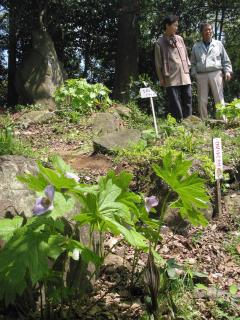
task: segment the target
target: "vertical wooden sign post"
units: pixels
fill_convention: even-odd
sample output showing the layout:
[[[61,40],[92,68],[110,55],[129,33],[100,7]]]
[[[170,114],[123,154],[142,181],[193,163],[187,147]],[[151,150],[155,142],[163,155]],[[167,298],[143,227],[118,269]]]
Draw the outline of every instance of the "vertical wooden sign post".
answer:
[[[153,101],[153,97],[157,97],[157,94],[149,87],[145,88],[141,88],[140,90],[140,94],[141,98],[150,98],[150,102],[153,116],[154,124],[156,135],[158,138],[158,131],[156,119],[154,105]]]
[[[216,198],[217,210],[216,214],[218,215],[222,213],[221,198],[221,185],[220,181],[223,177],[223,168],[222,151],[222,147],[221,138],[213,138],[213,148],[214,158],[215,170],[216,190]]]

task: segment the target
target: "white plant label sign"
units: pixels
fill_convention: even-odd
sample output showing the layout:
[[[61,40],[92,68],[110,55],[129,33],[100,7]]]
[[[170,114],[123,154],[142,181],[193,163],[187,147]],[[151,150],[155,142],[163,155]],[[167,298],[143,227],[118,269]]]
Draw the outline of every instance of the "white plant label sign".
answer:
[[[145,87],[147,88],[141,88],[140,90],[140,94],[141,98],[146,98],[157,97],[157,94],[149,87]]]
[[[157,97],[157,94],[149,87],[145,87],[147,88],[140,88],[140,94],[141,98],[150,98],[150,102],[153,116],[154,124],[156,135],[158,138],[158,131],[156,118],[154,106],[153,99],[153,97]]]
[[[222,151],[222,145],[221,138],[213,138],[213,150],[214,154],[215,172],[215,179],[217,180],[223,178],[223,168]]]

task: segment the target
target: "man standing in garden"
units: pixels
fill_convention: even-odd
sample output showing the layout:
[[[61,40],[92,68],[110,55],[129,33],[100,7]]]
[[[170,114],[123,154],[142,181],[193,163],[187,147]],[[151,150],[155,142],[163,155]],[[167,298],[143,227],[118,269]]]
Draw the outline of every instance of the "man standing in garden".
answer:
[[[167,95],[169,106],[169,113],[178,120],[180,120],[191,115],[192,113],[192,105],[191,82],[189,71],[190,62],[188,58],[187,51],[182,37],[176,35],[178,28],[178,17],[173,15],[172,15],[165,18],[163,22],[164,35],[159,38],[155,45],[155,62],[157,74],[160,82],[160,85],[166,88]]]
[[[207,108],[208,100],[209,87],[210,87],[214,98],[215,104],[219,103],[224,104],[223,85],[223,80],[229,81],[231,79],[232,69],[231,62],[221,41],[216,40],[212,38],[213,33],[212,26],[208,23],[202,23],[200,27],[200,31],[202,36],[202,41],[198,42],[193,46],[191,58],[191,72],[192,76],[196,77],[197,84],[198,102],[198,106],[199,114],[202,119],[206,119],[208,116],[208,112]]]

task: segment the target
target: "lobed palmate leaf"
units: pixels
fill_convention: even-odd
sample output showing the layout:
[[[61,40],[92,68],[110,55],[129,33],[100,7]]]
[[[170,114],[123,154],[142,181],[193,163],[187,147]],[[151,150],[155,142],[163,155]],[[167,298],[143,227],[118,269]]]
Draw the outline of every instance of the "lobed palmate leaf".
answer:
[[[178,199],[170,206],[181,209],[179,211],[183,218],[187,219],[194,225],[206,225],[207,221],[202,212],[202,210],[208,208],[209,202],[209,197],[205,189],[204,180],[199,177],[196,173],[190,174],[189,172],[192,162],[188,160],[184,160],[181,154],[175,157],[169,152],[163,159],[162,166],[153,165],[153,169],[159,177],[163,179],[166,182],[173,192],[177,193]]]

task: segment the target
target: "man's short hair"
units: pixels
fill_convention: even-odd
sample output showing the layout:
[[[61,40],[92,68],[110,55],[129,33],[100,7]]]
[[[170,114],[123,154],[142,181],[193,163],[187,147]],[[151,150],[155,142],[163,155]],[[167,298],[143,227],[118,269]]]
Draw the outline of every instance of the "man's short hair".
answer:
[[[164,31],[165,29],[166,31],[166,26],[167,24],[170,25],[174,23],[179,20],[179,17],[175,15],[168,15],[170,16],[166,16],[164,19],[162,23]]]
[[[213,31],[212,25],[208,22],[203,22],[201,23],[199,28],[201,33],[202,33],[202,32],[206,26],[210,26]]]

